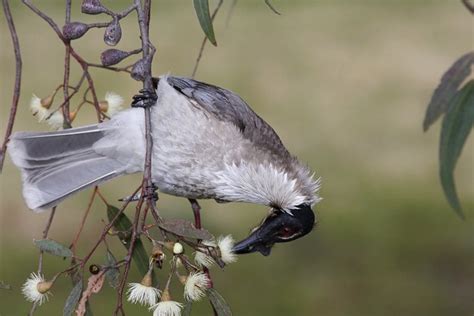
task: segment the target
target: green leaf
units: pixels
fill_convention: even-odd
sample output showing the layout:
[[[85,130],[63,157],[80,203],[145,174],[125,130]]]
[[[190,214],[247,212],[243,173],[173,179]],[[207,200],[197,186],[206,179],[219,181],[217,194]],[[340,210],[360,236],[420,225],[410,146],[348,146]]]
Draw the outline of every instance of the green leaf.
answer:
[[[63,257],[72,257],[73,255],[72,251],[67,247],[53,240],[49,239],[44,239],[40,240],[34,240],[34,243],[40,250],[53,255]]]
[[[181,219],[165,219],[158,225],[163,229],[176,235],[184,237],[205,240],[210,240],[214,239],[213,235],[208,232],[207,230],[195,228],[194,224],[189,221]]]
[[[442,77],[438,86],[435,90],[428,106],[423,124],[424,132],[428,129],[430,125],[436,121],[439,117],[447,111],[452,103],[451,100],[457,92],[459,87],[462,83],[471,73],[471,65],[474,64],[474,52],[469,52],[458,59],[446,72]]]
[[[207,294],[209,298],[212,305],[217,313],[218,316],[231,316],[232,312],[229,306],[222,296],[213,288],[211,288],[207,290]]]
[[[182,315],[185,316],[189,316],[191,315],[192,307],[192,301],[186,301],[186,302],[183,308]]]
[[[11,286],[8,284],[7,284],[0,280],[0,289],[9,290],[11,290]]]
[[[275,14],[280,15],[282,14],[276,10],[272,5],[269,0],[265,0],[265,3]]]
[[[458,159],[460,155],[465,142],[473,126],[474,120],[474,79],[466,84],[455,96],[450,103],[448,112],[444,118],[441,131],[439,156],[440,162],[440,176],[443,189],[447,199],[451,206],[462,219],[464,216],[462,210],[456,191],[453,173]]]
[[[122,243],[126,248],[128,250],[130,246],[132,226],[132,223],[127,216],[122,212],[118,217],[113,226],[119,232],[118,236]],[[149,267],[149,258],[146,252],[143,243],[138,237],[135,242],[134,249],[132,257],[141,275],[145,275],[148,271]],[[120,211],[119,209],[109,204],[107,208],[107,213],[109,221],[112,221]]]
[[[215,37],[212,21],[210,14],[208,0],[193,0],[194,7],[200,24],[202,29],[209,40],[215,47],[217,44]]]
[[[116,288],[119,286],[120,282],[120,273],[118,268],[108,268],[106,272],[105,271],[105,276],[109,284],[112,288]],[[106,256],[107,266],[111,267],[116,265],[116,260],[112,253],[109,251],[107,251]]]
[[[73,288],[69,295],[67,299],[63,310],[63,314],[64,316],[68,316],[72,315],[75,310],[75,308],[81,297],[83,288],[83,283],[81,279]]]

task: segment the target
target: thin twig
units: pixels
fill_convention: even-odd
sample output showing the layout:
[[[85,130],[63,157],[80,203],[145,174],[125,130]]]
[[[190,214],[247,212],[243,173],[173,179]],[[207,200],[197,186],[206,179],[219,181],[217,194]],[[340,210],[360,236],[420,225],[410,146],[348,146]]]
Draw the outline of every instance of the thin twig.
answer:
[[[64,70],[63,87],[63,94],[64,100],[62,108],[63,110],[64,123],[65,127],[70,128],[71,126],[70,109],[69,96],[68,85],[69,87],[70,69],[70,51],[71,47],[70,44],[70,40],[67,40],[65,46]],[[71,0],[66,0],[66,5],[65,22],[66,24],[70,22],[71,12]]]
[[[97,192],[98,192],[98,188],[97,185],[94,189],[92,194],[85,212],[80,225],[78,232],[77,232],[75,237],[72,242],[70,248],[72,251],[75,256],[76,246],[79,238],[81,234],[85,224],[87,218],[89,214]]]
[[[42,238],[45,239],[49,236],[48,235],[56,210],[56,207],[53,207],[52,209],[44,230],[43,229],[43,233]],[[43,261],[43,251],[40,251],[40,257],[38,267],[38,273],[42,273]]]
[[[21,85],[22,63],[21,54],[18,37],[11,13],[9,5],[8,0],[2,0],[3,8],[9,29],[12,40],[14,50],[15,58],[15,80],[12,101],[8,123],[0,153],[0,173],[1,173],[3,166],[8,141],[13,129],[20,95]]]
[[[232,2],[227,14],[225,25],[227,29],[228,25],[229,27],[230,21],[232,16],[236,5],[238,0],[232,0]]]
[[[195,63],[191,77],[194,78],[198,68],[205,46],[208,40],[206,35],[204,37]],[[220,0],[212,14],[211,19],[212,22],[214,22],[214,19],[223,3],[223,0]]]

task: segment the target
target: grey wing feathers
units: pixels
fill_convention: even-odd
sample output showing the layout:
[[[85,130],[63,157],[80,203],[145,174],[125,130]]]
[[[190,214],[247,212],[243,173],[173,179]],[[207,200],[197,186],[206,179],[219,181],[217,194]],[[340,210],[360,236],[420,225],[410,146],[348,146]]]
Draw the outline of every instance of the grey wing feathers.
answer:
[[[233,123],[242,132],[243,136],[251,141],[259,148],[264,148],[272,153],[284,158],[290,158],[291,156],[272,127],[262,119],[236,94],[228,90],[215,86],[186,78],[168,76],[167,79],[168,83],[185,96],[193,100],[206,111],[214,115],[220,120]]]
[[[96,125],[55,132],[40,133],[28,132],[21,132],[13,134],[8,145],[8,151],[14,163],[21,169],[23,184],[23,194],[28,207],[35,210],[40,210],[57,205],[61,200],[78,191],[87,187],[98,184],[123,173],[123,165],[113,159],[97,154],[93,149],[93,144],[104,136],[104,132]]]

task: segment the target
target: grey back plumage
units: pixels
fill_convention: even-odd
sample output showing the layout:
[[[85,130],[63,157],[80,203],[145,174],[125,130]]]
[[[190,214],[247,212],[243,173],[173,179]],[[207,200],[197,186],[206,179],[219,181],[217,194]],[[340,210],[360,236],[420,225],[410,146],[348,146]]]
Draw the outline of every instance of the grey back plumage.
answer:
[[[232,123],[239,129],[244,137],[252,142],[257,147],[268,151],[273,155],[277,156],[285,160],[291,159],[291,155],[284,146],[281,140],[272,127],[268,124],[251,109],[237,94],[225,89],[188,78],[174,77],[167,77],[168,83],[185,96],[194,101],[206,111],[210,113],[220,120]]]

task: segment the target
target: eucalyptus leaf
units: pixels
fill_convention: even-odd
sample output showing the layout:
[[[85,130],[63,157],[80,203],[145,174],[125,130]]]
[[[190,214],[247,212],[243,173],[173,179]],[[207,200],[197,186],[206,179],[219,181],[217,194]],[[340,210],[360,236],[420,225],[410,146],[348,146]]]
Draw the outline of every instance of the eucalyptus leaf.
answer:
[[[207,294],[212,305],[217,313],[218,316],[231,316],[232,314],[230,307],[221,295],[221,294],[217,292],[218,291],[213,288],[211,288],[207,290]]]
[[[203,229],[197,229],[192,222],[186,220],[180,219],[165,219],[158,225],[163,229],[174,234],[184,237],[205,240],[210,240],[214,239],[213,235],[208,232],[207,230]]]
[[[439,155],[440,163],[440,176],[443,189],[447,199],[451,206],[462,219],[464,216],[462,210],[456,191],[454,179],[454,170],[462,149],[467,138],[472,129],[474,121],[474,80],[471,80],[457,93],[450,103],[449,109],[444,118],[441,131]]]
[[[195,11],[202,29],[206,36],[213,45],[217,47],[217,43],[215,37],[212,20],[210,14],[209,8],[209,4],[208,0],[193,0]]]
[[[119,286],[120,282],[120,273],[118,268],[109,268],[116,265],[116,260],[112,253],[109,251],[106,252],[106,256],[107,266],[110,266],[109,267],[105,273],[106,280],[107,280],[109,284],[112,288],[116,288]]]
[[[63,257],[72,257],[73,255],[72,251],[67,247],[53,240],[49,239],[44,239],[40,240],[34,240],[34,243],[40,250],[53,255]]]
[[[83,283],[81,279],[80,281],[76,283],[69,295],[66,301],[63,311],[63,316],[68,316],[72,315],[75,310],[76,306],[78,303],[81,297],[83,288]]]
[[[428,106],[423,124],[423,129],[426,131],[430,126],[433,123],[443,114],[448,110],[453,103],[450,102],[463,82],[471,73],[471,67],[474,63],[474,52],[469,52],[458,59],[446,72],[442,77],[438,86],[435,90]]]
[[[118,236],[124,246],[128,250],[130,246],[131,239],[132,223],[128,217],[122,212],[118,217],[113,226],[119,232]],[[146,252],[143,243],[138,237],[135,242],[134,249],[132,254],[132,258],[134,261],[141,275],[145,275],[148,271],[149,267],[149,258]],[[107,209],[107,213],[109,221],[112,221],[120,212],[120,210],[112,205],[108,205]]]
[[[275,14],[280,15],[282,14],[273,7],[273,6],[270,2],[270,0],[265,0],[265,3]]]

